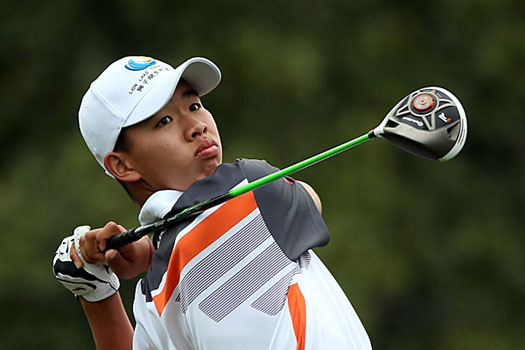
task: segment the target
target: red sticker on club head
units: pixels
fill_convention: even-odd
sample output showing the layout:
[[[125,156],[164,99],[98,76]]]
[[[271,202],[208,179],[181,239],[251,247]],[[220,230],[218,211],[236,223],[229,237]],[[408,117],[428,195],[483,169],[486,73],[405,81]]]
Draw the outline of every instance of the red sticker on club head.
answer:
[[[417,111],[424,111],[428,110],[434,106],[435,102],[435,100],[431,95],[427,94],[420,94],[413,98],[412,104],[413,108]]]

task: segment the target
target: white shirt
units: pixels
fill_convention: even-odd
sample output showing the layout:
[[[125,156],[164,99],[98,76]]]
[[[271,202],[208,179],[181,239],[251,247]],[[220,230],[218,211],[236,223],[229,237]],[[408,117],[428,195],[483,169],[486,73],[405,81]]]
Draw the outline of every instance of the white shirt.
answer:
[[[148,302],[139,282],[136,289],[134,307],[136,325],[133,349],[221,350],[294,349],[372,349],[365,329],[344,293],[331,274],[312,250],[308,250],[296,262],[287,259],[268,230],[254,197],[251,192],[206,211],[178,233],[170,258],[169,265],[158,288],[150,293],[154,299]],[[183,193],[176,191],[159,191],[148,199],[140,212],[139,219],[142,224],[163,218]],[[225,213],[232,213],[236,216],[230,224],[225,223]]]

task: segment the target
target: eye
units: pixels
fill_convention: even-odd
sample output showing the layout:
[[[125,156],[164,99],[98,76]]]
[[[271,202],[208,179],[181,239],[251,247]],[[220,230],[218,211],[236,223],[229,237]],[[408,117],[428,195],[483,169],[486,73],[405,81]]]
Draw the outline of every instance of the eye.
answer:
[[[196,111],[200,109],[202,107],[200,103],[194,103],[190,105],[189,110],[192,112]]]
[[[161,127],[166,125],[170,123],[173,119],[169,116],[165,116],[161,118],[156,125],[156,127]]]

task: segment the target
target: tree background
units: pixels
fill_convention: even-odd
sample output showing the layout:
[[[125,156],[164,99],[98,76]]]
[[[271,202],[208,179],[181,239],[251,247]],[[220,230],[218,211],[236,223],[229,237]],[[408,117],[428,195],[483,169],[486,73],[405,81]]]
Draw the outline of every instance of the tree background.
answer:
[[[514,0],[412,1],[269,0],[260,2],[233,0],[204,2],[186,1],[61,1],[5,2],[0,3],[0,112],[0,220],[3,232],[0,236],[0,349],[89,349],[95,346],[79,303],[55,281],[51,271],[51,259],[61,239],[80,223],[99,227],[111,219],[129,228],[136,226],[138,210],[114,181],[104,175],[84,144],[77,127],[78,105],[90,82],[111,62],[125,55],[150,55],[176,65],[191,56],[205,56],[216,62],[224,74],[220,87],[204,99],[205,106],[213,112],[221,131],[226,162],[239,157],[262,158],[281,168],[359,135],[374,127],[398,100],[418,87],[440,85],[455,93],[463,103],[469,119],[469,133],[464,151],[455,159],[443,164],[419,159],[382,141],[372,142],[302,172],[295,176],[310,183],[322,197],[324,216],[332,236],[329,246],[316,250],[342,286],[360,316],[376,349],[525,349],[524,211],[525,207],[523,121],[525,70],[525,2]],[[121,293],[130,312],[135,281],[123,281]]]

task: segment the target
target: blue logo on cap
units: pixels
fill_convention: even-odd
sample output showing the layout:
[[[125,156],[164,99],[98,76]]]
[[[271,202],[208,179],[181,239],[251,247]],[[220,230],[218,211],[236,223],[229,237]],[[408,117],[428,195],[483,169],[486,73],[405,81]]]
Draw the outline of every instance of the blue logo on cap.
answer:
[[[145,69],[150,66],[156,64],[156,60],[152,58],[148,57],[139,57],[134,59],[130,59],[126,65],[125,66],[126,69],[133,71],[137,71]]]

